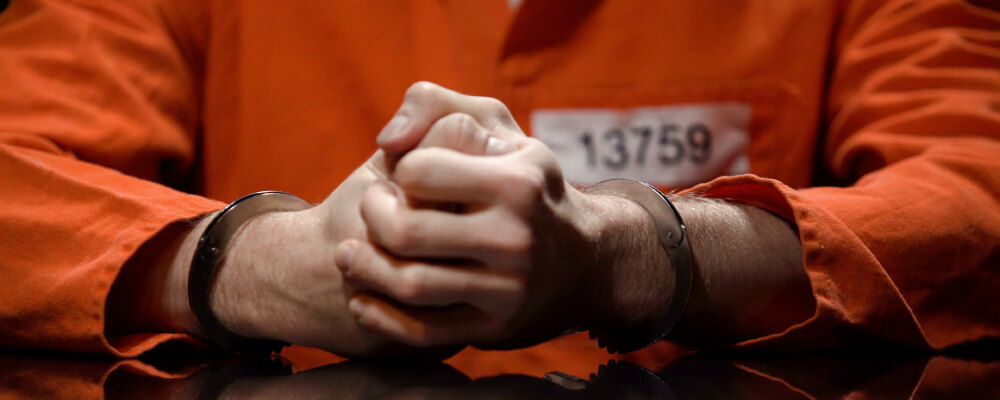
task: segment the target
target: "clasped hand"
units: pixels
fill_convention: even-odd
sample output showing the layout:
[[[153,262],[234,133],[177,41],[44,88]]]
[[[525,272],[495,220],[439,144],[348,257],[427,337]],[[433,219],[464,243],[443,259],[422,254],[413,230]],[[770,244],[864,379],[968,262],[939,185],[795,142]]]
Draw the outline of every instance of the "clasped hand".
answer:
[[[622,250],[663,266],[656,241],[638,230],[651,230],[649,218],[635,205],[614,197],[585,195],[564,180],[555,156],[542,142],[524,135],[504,105],[495,99],[466,96],[429,83],[417,83],[408,90],[403,104],[377,139],[389,163],[389,177],[370,186],[361,199],[360,211],[369,240],[348,239],[337,245],[335,259],[346,280],[360,290],[349,302],[349,310],[361,326],[407,344],[420,347],[472,344],[484,348],[522,347],[544,341],[570,329],[609,322],[607,316],[614,286],[638,288],[639,282],[625,282],[613,273],[620,263]],[[655,310],[667,297],[663,290],[646,290],[636,304]],[[664,283],[670,277],[646,276]]]

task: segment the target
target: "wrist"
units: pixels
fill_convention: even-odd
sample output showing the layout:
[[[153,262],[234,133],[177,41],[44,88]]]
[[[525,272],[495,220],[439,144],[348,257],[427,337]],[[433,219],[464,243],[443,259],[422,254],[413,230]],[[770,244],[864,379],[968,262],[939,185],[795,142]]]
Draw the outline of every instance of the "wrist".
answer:
[[[173,330],[187,333],[200,338],[202,333],[196,319],[191,310],[188,300],[188,282],[192,259],[195,253],[200,238],[210,222],[217,212],[213,212],[202,217],[194,227],[185,235],[171,264],[166,280],[168,288],[162,294],[160,302],[168,318],[169,323]]]
[[[235,333],[219,317],[219,307],[213,307],[213,298],[225,298],[225,296],[213,296],[218,293],[216,281],[227,281],[218,278],[220,267],[230,255],[231,244],[243,228],[254,219],[262,215],[275,212],[303,210],[312,207],[308,202],[287,193],[275,191],[262,191],[246,195],[231,203],[212,219],[199,240],[192,262],[188,280],[188,299],[190,308],[197,320],[202,336],[211,342],[226,349],[244,352],[268,352],[278,351],[288,344],[273,340],[263,340]],[[255,283],[262,281],[266,282],[272,271],[261,272],[239,268],[237,281]],[[253,296],[240,296],[237,301],[241,304],[254,300]],[[238,307],[242,310],[258,310],[259,307]],[[253,305],[261,305],[259,299]]]
[[[238,334],[253,337],[252,329],[246,328],[253,326],[254,316],[240,310],[238,299],[243,296],[247,290],[246,273],[241,273],[248,261],[254,258],[253,249],[256,244],[238,244],[253,241],[254,232],[248,232],[258,229],[250,227],[268,216],[263,215],[249,221],[234,235],[232,245],[218,268],[212,286],[210,304],[213,311],[223,324]],[[200,239],[217,212],[203,216],[194,227],[185,234],[163,278],[164,288],[157,297],[161,318],[162,329],[177,332],[182,332],[204,339],[204,334],[190,306],[188,292],[188,286],[192,263]]]
[[[594,211],[588,213],[596,222],[592,223],[595,241],[596,279],[590,279],[592,287],[587,291],[594,302],[592,306],[594,319],[588,321],[589,327],[622,329],[641,325],[657,319],[665,312],[671,300],[675,285],[675,275],[669,258],[659,241],[657,228],[650,214],[635,201],[612,195],[587,195]]]
[[[234,334],[249,338],[278,338],[280,332],[273,331],[267,314],[268,306],[262,302],[264,297],[269,297],[268,289],[257,284],[263,281],[277,281],[271,275],[282,272],[275,268],[281,264],[278,258],[283,256],[282,247],[288,243],[283,239],[290,238],[285,232],[290,232],[289,228],[294,226],[297,212],[272,212],[257,216],[245,222],[233,236],[225,257],[218,265],[209,301],[210,307],[224,327]]]

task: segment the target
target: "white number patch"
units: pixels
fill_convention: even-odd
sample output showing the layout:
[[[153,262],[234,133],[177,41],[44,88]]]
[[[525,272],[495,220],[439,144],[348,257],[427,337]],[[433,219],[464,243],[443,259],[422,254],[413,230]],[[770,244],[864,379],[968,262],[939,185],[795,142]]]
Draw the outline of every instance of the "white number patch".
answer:
[[[567,180],[575,184],[586,185],[613,178],[632,178],[660,186],[675,187],[686,186],[706,181],[721,175],[749,173],[749,163],[745,153],[750,141],[747,129],[751,107],[746,103],[725,102],[681,105],[641,107],[623,110],[611,109],[564,109],[536,110],[531,115],[532,134],[552,149],[556,154]]]

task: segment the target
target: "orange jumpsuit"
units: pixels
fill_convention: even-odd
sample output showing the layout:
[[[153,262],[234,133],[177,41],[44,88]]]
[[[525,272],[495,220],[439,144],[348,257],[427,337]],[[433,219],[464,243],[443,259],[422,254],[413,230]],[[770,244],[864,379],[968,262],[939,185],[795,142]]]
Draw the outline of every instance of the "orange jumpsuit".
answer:
[[[780,333],[736,345],[807,348],[843,345],[861,334],[935,350],[1000,333],[1000,206],[1000,12],[958,1],[855,1],[739,0],[719,4],[697,1],[527,0],[514,12],[503,1],[287,2],[199,0],[15,0],[0,16],[0,303],[0,345],[135,356],[167,340],[192,340],[184,335],[161,333],[109,337],[104,334],[105,300],[119,270],[135,250],[164,226],[214,211],[243,194],[264,189],[286,190],[314,202],[320,201],[375,150],[375,135],[396,109],[408,84],[425,79],[462,92],[500,98],[529,134],[536,110],[626,110],[644,107],[736,102],[746,107],[745,175],[722,177],[689,189],[762,207],[793,221],[800,235],[805,266],[817,303],[814,316]]]

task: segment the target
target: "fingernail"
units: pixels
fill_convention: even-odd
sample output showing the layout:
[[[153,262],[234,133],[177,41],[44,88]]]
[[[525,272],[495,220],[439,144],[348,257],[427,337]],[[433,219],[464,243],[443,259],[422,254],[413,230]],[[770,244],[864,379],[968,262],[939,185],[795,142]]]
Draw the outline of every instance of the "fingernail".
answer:
[[[338,268],[342,271],[346,271],[350,269],[350,264],[352,260],[358,244],[355,240],[346,240],[338,244],[335,250],[335,262]]]
[[[405,116],[396,114],[380,132],[377,138],[378,145],[383,146],[401,137],[405,132],[409,124],[409,119]]]
[[[486,145],[486,155],[500,155],[508,153],[514,149],[512,145],[507,142],[492,136],[488,138]]]

